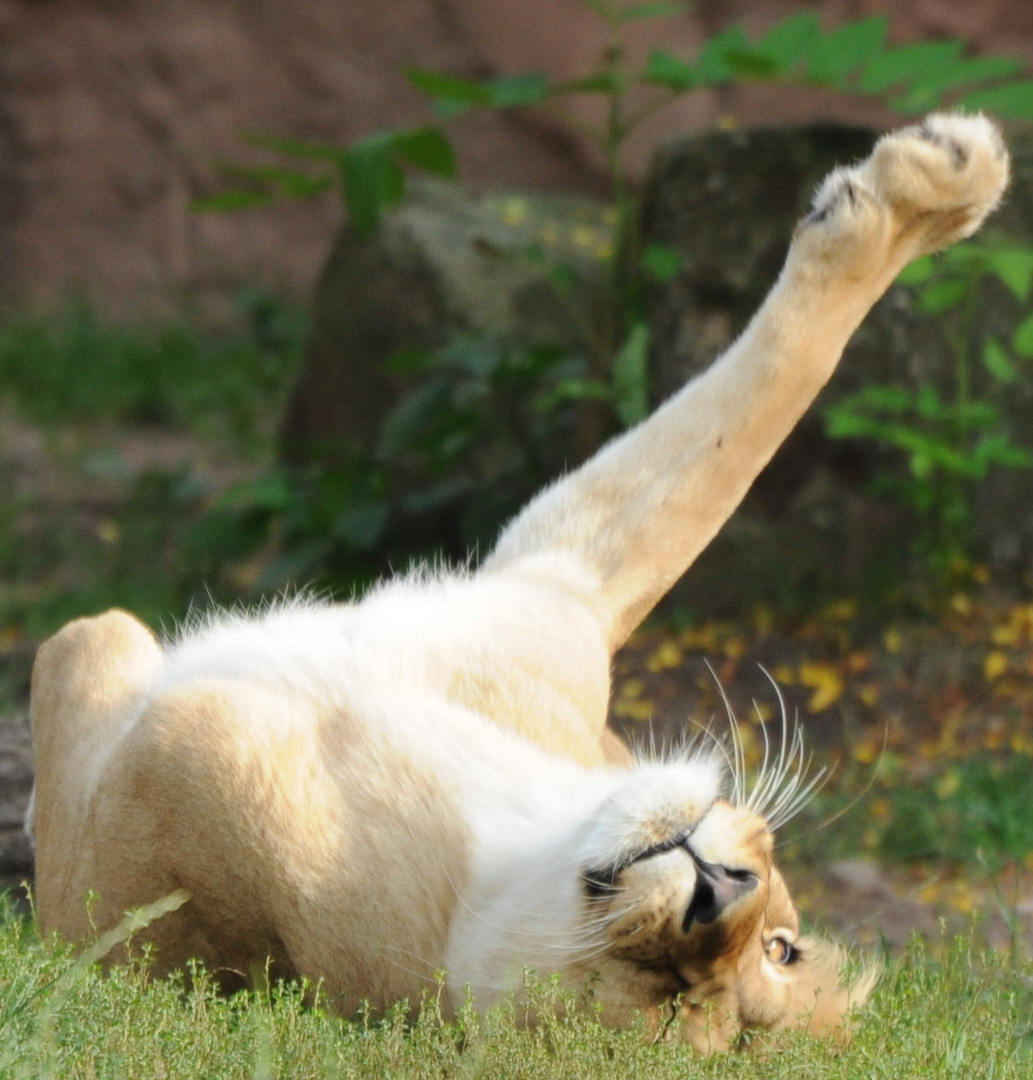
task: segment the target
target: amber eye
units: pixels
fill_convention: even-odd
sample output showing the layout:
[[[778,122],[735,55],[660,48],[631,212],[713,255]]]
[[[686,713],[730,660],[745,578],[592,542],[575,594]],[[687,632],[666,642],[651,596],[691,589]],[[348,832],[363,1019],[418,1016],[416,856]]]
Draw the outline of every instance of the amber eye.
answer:
[[[784,937],[775,935],[765,944],[765,952],[768,960],[775,965],[789,965],[799,958],[799,951],[793,943]]]

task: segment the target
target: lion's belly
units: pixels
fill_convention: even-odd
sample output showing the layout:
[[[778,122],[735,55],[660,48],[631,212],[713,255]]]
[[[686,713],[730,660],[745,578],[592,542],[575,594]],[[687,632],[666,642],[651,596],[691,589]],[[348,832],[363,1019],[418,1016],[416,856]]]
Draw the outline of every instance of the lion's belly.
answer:
[[[273,610],[260,619],[227,619],[189,637],[170,651],[156,693],[212,676],[286,689],[312,702],[317,709],[338,708],[363,715],[365,703],[400,694],[455,703],[526,737],[544,749],[592,766],[603,763],[600,740],[607,716],[610,654],[596,613],[578,590],[557,585],[555,575],[536,574],[532,566],[475,578],[445,575],[426,581],[402,581],[375,592],[357,605],[337,606],[304,603]]]

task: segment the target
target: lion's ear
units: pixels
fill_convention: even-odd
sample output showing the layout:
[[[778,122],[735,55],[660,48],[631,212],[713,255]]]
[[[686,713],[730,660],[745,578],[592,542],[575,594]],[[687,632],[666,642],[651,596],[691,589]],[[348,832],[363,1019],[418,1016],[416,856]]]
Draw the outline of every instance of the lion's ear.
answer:
[[[797,942],[803,957],[794,969],[795,981],[786,1020],[786,1026],[802,1026],[813,1034],[830,1037],[841,1043],[847,1043],[853,1035],[852,1014],[866,1002],[881,975],[881,966],[876,963],[868,963],[855,978],[848,982],[843,982],[843,970],[847,956],[842,948],[821,939],[807,936]]]

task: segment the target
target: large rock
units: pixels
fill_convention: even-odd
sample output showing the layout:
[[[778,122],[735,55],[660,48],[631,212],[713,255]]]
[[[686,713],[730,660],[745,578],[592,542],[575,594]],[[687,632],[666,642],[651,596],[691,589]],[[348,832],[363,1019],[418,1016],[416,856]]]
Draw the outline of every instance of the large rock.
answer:
[[[816,598],[883,585],[898,575],[897,563],[908,558],[918,523],[910,512],[869,493],[876,475],[905,475],[901,457],[862,440],[832,441],[824,434],[823,408],[870,383],[892,384],[913,390],[932,382],[949,401],[955,393],[955,350],[964,339],[979,340],[988,329],[1006,341],[1021,312],[1003,288],[988,285],[980,290],[978,326],[967,327],[951,312],[932,318],[917,311],[910,290],[894,286],[874,308],[852,340],[831,382],[757,481],[743,505],[681,583],[677,596],[692,608],[721,612],[760,601],[814,603]],[[656,157],[643,197],[643,239],[673,246],[682,254],[683,270],[674,280],[653,290],[653,393],[658,402],[710,363],[741,331],[781,267],[794,225],[806,209],[815,186],[831,167],[867,156],[876,135],[865,130],[823,125],[795,129],[710,134],[671,143]],[[1001,579],[1033,583],[1033,479],[1028,471],[996,469],[976,489],[978,554]],[[989,225],[985,235],[1013,245],[1033,241],[1033,141],[1014,140],[1014,180],[1005,205]],[[994,402],[1016,442],[1033,450],[1033,377],[1028,373],[1017,385],[994,384],[978,361],[972,362],[972,391]]]
[[[285,447],[296,459],[307,445],[323,455],[336,443],[374,446],[381,424],[405,386],[383,371],[384,359],[399,349],[433,346],[457,331],[500,333],[522,342],[548,340],[575,349],[583,346],[578,323],[519,251],[544,234],[568,239],[560,258],[573,264],[583,285],[586,320],[606,239],[606,214],[586,202],[469,196],[455,187],[427,185],[371,240],[361,241],[345,230],[326,269],[313,314],[312,346],[285,425]],[[862,441],[833,441],[824,436],[823,407],[868,383],[893,383],[912,388],[934,381],[951,392],[953,336],[963,332],[949,315],[932,319],[916,310],[911,292],[896,286],[876,307],[853,340],[832,383],[759,479],[742,507],[677,589],[676,600],[695,610],[730,613],[763,601],[785,605],[878,586],[895,577],[918,526],[910,513],[868,492],[876,474],[903,468],[896,456]],[[641,239],[678,249],[682,272],[651,291],[651,389],[655,404],[703,368],[738,334],[778,274],[795,223],[805,211],[814,188],[832,166],[865,157],[875,137],[869,130],[823,125],[790,130],[715,133],[674,143],[657,156],[643,191]],[[1004,578],[1018,582],[1033,575],[1033,515],[1028,504],[1029,474],[997,470],[978,489],[980,555]],[[1016,179],[1007,204],[991,227],[1012,243],[1033,238],[1033,149],[1021,142],[1016,148]],[[1006,396],[975,369],[974,390],[994,396],[1018,442],[1033,448],[1032,379],[1007,388]],[[980,298],[980,315],[990,326],[1011,327],[1019,312],[1004,290],[988,288]]]
[[[595,447],[596,402],[559,407],[542,415],[527,394],[514,394],[522,377],[463,376],[464,364],[453,365],[447,377],[391,363],[401,355],[428,354],[447,343],[475,342],[466,355],[475,368],[490,371],[493,343],[534,367],[529,347],[544,346],[570,357],[571,375],[588,364],[574,359],[589,352],[585,314],[594,308],[612,239],[608,213],[602,204],[561,196],[475,194],[451,183],[413,182],[409,200],[386,218],[374,236],[365,238],[346,227],[341,231],[317,289],[304,368],[294,386],[281,429],[282,457],[290,466],[345,466],[347,462],[377,460],[384,466],[385,483],[375,482],[377,510],[390,506],[386,521],[376,525],[381,548],[364,567],[374,573],[435,551],[453,561],[492,543],[500,525],[542,484]],[[417,450],[380,453],[385,422],[421,383],[432,402],[438,387],[453,411],[437,413],[453,430],[482,425],[474,450],[443,475],[431,456]],[[347,554],[336,546],[326,558],[326,571],[351,575]],[[559,288],[548,281],[549,268],[569,283]],[[350,528],[354,514],[333,517]],[[548,439],[528,433],[549,426]],[[487,367],[475,356],[483,346]]]
[[[296,464],[316,452],[324,459],[342,445],[373,449],[386,416],[413,379],[388,370],[390,357],[409,351],[434,349],[457,335],[500,335],[518,345],[547,344],[576,350],[585,348],[585,331],[577,315],[590,308],[604,258],[610,254],[611,230],[605,206],[584,199],[536,194],[479,194],[449,183],[413,180],[403,207],[387,216],[373,237],[363,237],[347,226],[340,231],[317,287],[304,366],[292,393],[280,434],[285,457]],[[576,292],[564,297],[543,279],[543,267],[561,265],[574,269]]]

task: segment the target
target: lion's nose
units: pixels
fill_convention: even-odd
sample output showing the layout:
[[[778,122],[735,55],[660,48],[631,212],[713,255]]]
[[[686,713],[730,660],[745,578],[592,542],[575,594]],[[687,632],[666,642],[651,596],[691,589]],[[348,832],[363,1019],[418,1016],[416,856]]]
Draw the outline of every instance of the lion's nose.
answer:
[[[692,858],[696,866],[697,876],[695,888],[683,921],[683,932],[688,932],[693,922],[708,924],[714,922],[731,903],[753,890],[757,885],[757,877],[747,870],[733,869],[705,862],[693,854]]]

